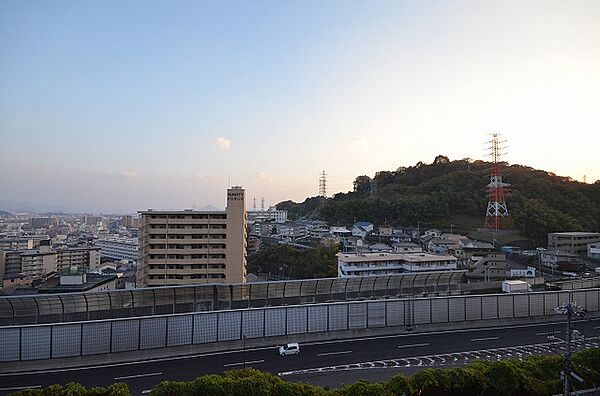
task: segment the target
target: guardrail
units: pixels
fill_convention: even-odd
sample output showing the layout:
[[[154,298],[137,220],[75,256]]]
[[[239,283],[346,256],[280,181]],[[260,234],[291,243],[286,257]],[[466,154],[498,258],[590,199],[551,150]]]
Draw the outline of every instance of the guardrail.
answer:
[[[552,309],[567,301],[575,301],[590,311],[599,311],[600,289],[529,293],[377,300],[244,309],[105,320],[85,322],[1,327],[0,332],[0,361],[14,361],[71,357],[190,345],[299,334],[330,332],[440,323],[475,322],[492,319],[537,318],[555,315]]]

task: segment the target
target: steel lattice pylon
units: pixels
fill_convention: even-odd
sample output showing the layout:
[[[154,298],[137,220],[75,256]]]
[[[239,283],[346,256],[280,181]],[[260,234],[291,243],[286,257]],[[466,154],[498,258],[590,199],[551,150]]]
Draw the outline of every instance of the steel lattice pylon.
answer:
[[[499,146],[507,141],[499,141],[500,134],[494,133],[491,141],[489,141],[493,165],[491,175],[490,182],[487,186],[488,197],[489,199],[486,212],[485,224],[485,228],[492,229],[497,231],[503,227],[505,223],[505,219],[509,216],[508,208],[505,199],[510,184],[503,182],[500,170],[500,161],[504,153],[504,147]]]

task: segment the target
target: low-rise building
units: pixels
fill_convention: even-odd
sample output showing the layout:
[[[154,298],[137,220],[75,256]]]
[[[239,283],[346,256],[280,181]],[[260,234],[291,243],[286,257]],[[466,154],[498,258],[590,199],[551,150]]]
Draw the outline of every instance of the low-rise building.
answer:
[[[113,290],[117,289],[118,276],[114,275],[107,275],[92,273],[86,273],[83,271],[71,271],[50,278],[36,288],[39,294],[63,293],[84,292],[92,292]]]
[[[352,231],[348,230],[346,227],[340,226],[333,226],[331,227],[330,228],[330,234],[335,235],[341,237],[348,237],[352,235]]]
[[[109,236],[100,237],[96,242],[96,246],[100,248],[100,256],[108,258],[112,260],[127,260],[131,262],[137,262],[138,258],[138,239],[118,236]]]
[[[423,251],[420,245],[410,242],[398,242],[400,243],[396,243],[392,244],[392,246],[397,253],[423,253]]]
[[[76,247],[72,248],[56,249],[56,267],[58,271],[68,269],[74,267],[84,270],[94,270],[100,263],[100,247]]]
[[[507,275],[506,258],[505,253],[501,252],[489,251],[491,252],[484,253],[480,256],[472,256],[471,258],[464,266],[468,271],[466,277],[472,279],[476,279],[485,281],[489,281],[501,279],[505,279]]]
[[[591,243],[593,244],[588,244],[587,256],[590,258],[595,259],[600,259],[600,243]]]
[[[546,250],[539,253],[541,264],[546,267],[565,271],[569,271],[576,270],[581,263],[581,258],[579,254],[564,251],[560,250]]]
[[[357,222],[353,225],[352,230],[352,236],[360,238],[365,238],[368,234],[372,232],[374,228],[374,226],[371,222]]]
[[[273,221],[277,223],[286,223],[288,216],[288,212],[285,210],[278,210],[275,206],[271,206],[266,210],[257,210],[255,209],[247,211],[248,221],[260,222],[269,221]]]
[[[427,247],[427,251],[434,254],[451,254],[459,249],[459,245],[457,241],[451,239],[439,238],[435,237],[428,242]]]
[[[558,250],[564,252],[582,256],[587,254],[589,244],[597,243],[600,242],[600,233],[594,232],[562,232],[558,233],[548,233],[548,250]]]
[[[457,269],[457,258],[447,255],[435,255],[424,253],[413,254],[391,253],[366,253],[358,254],[338,253],[338,276],[343,277],[398,274],[408,272],[435,271],[445,271]]]

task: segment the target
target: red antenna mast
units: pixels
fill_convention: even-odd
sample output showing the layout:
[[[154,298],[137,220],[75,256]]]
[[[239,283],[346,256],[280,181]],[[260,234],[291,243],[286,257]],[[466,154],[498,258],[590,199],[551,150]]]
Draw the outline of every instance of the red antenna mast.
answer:
[[[500,141],[500,134],[494,133],[491,141],[487,142],[489,145],[490,154],[493,163],[490,182],[487,186],[488,197],[489,199],[486,213],[485,228],[493,230],[496,232],[503,227],[509,214],[505,199],[508,192],[508,187],[511,185],[503,182],[500,170],[501,157],[506,154],[506,147],[501,147],[502,144],[506,143],[506,140]]]

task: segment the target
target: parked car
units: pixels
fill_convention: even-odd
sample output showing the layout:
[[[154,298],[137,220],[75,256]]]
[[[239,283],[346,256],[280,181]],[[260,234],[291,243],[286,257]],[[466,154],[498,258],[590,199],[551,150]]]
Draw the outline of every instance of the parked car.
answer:
[[[284,345],[279,347],[279,353],[281,356],[285,356],[289,355],[298,354],[300,350],[299,344],[297,343],[288,343]]]

